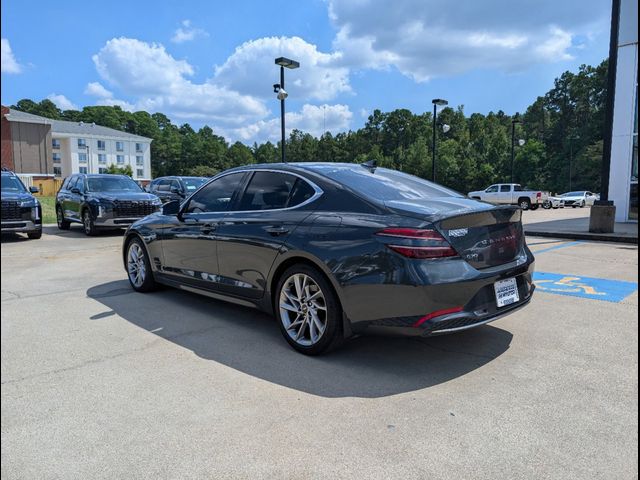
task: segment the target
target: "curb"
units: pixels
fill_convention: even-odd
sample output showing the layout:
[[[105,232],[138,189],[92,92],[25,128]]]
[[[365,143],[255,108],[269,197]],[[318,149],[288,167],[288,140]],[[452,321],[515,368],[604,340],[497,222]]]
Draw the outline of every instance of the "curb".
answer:
[[[599,234],[584,232],[559,232],[539,231],[525,230],[524,233],[526,235],[544,237],[561,238],[565,239],[609,242],[631,244],[638,244],[638,237],[623,236],[612,234]]]

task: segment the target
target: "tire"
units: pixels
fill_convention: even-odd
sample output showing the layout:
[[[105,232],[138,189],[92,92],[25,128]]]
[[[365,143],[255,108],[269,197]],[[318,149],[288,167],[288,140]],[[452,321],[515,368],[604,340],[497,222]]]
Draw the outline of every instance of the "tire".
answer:
[[[38,230],[36,231],[27,233],[28,238],[31,239],[40,239],[42,236],[42,230]]]
[[[157,289],[158,285],[154,279],[149,258],[145,247],[142,241],[138,237],[133,237],[127,245],[126,254],[126,261],[127,277],[131,286],[135,291],[144,293],[153,291]]]
[[[530,206],[530,209],[532,210],[536,210],[540,207],[539,206],[538,204],[534,204]]]
[[[521,198],[523,199],[519,199],[518,204],[522,210],[527,210],[531,208],[531,203],[529,199],[527,198]]]
[[[87,236],[93,236],[97,235],[98,231],[95,225],[94,221],[88,208],[83,210],[82,217],[83,230]]]
[[[585,207],[585,203],[583,200],[580,204],[580,208],[584,208]]]
[[[70,222],[65,219],[63,211],[60,205],[59,204],[56,208],[56,213],[58,229],[63,230],[69,230],[70,228]]]
[[[575,204],[570,206],[573,208],[576,208],[576,205]]]
[[[558,207],[552,207],[552,203],[550,202],[546,202],[542,204],[542,207],[545,209],[556,208]]]
[[[320,355],[336,348],[343,342],[344,338],[342,323],[343,311],[337,296],[327,279],[316,269],[304,264],[297,264],[287,269],[280,278],[275,291],[274,306],[275,314],[282,334],[287,342],[298,352],[308,355]],[[309,296],[316,298],[310,302]]]

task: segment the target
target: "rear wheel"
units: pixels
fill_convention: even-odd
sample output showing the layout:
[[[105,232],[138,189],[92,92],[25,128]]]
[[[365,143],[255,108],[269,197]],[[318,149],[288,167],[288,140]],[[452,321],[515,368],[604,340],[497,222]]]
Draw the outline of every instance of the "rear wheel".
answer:
[[[95,236],[98,232],[95,226],[94,221],[89,210],[90,209],[85,209],[82,216],[83,224],[84,231],[87,236]]]
[[[70,222],[66,220],[65,220],[63,211],[61,206],[59,204],[56,208],[57,225],[60,230],[69,230],[70,228]]]
[[[523,210],[527,210],[531,207],[531,203],[529,199],[527,198],[521,198],[518,203],[520,207]]]
[[[145,248],[142,242],[139,238],[133,238],[128,244],[126,257],[128,278],[133,289],[139,292],[148,292],[157,289],[157,284],[153,276],[149,259]]]
[[[306,265],[301,264],[292,266],[284,272],[277,286],[275,300],[275,309],[280,329],[287,342],[296,350],[307,355],[319,355],[337,347],[343,341],[342,322],[342,310],[336,295],[331,286],[322,274],[315,269]]]

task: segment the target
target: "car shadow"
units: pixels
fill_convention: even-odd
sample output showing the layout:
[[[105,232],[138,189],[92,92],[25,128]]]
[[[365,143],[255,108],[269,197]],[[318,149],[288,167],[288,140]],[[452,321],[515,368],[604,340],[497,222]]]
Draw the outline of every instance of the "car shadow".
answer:
[[[70,238],[81,238],[86,237],[82,225],[78,224],[71,224],[70,229],[68,230],[61,230],[56,226],[43,226],[43,234]],[[114,237],[123,236],[125,229],[108,229],[104,230],[99,230],[97,236]]]
[[[89,320],[97,321],[117,315],[139,327],[191,351],[203,359],[212,360],[258,378],[303,392],[325,397],[350,397],[377,398],[426,388],[458,378],[484,365],[502,355],[509,347],[512,337],[510,332],[488,325],[453,335],[428,338],[411,338],[363,336],[348,340],[342,348],[324,356],[310,357],[295,352],[284,340],[273,318],[259,311],[179,290],[167,288],[153,293],[141,294],[133,291],[125,279],[94,286],[87,291],[87,296],[103,304],[108,310],[95,315]]]

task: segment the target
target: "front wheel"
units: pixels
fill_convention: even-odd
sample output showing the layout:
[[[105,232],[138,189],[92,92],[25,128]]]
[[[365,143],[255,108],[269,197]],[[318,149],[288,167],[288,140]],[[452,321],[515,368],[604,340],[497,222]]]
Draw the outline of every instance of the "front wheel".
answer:
[[[56,208],[57,225],[60,230],[69,230],[70,228],[70,222],[66,220],[65,220],[63,211],[61,206],[59,204]]]
[[[342,322],[342,310],[337,297],[331,286],[322,274],[315,269],[306,265],[294,265],[285,271],[278,283],[275,298],[275,310],[281,332],[288,343],[299,352],[309,355],[319,355],[337,347],[343,341]]]
[[[580,204],[580,208],[584,208],[585,206],[585,201],[582,201]]]
[[[152,272],[149,258],[142,242],[139,238],[133,238],[128,245],[126,257],[128,278],[133,289],[139,292],[149,292],[158,288]]]
[[[97,229],[95,226],[94,221],[88,208],[84,210],[82,217],[83,221],[83,225],[84,231],[87,236],[93,236],[97,235]]]

